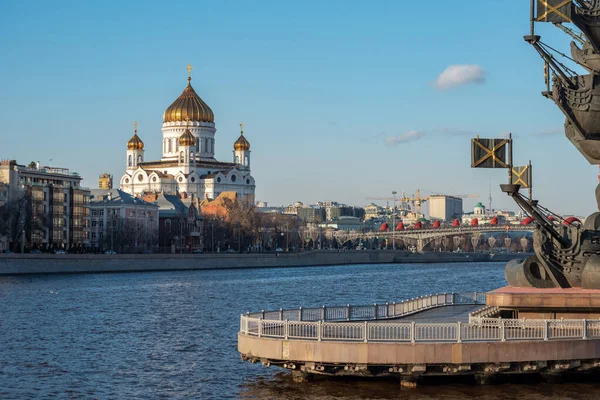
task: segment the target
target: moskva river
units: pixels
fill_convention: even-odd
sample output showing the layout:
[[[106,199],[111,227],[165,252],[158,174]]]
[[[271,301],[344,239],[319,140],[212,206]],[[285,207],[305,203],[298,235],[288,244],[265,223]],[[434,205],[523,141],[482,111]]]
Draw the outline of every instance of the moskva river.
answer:
[[[449,264],[370,265],[276,269],[258,269],[11,277],[0,277],[0,399],[250,399],[458,399],[472,397],[492,399],[600,398],[600,384],[516,384],[497,386],[476,386],[465,384],[445,386],[423,386],[413,390],[400,389],[397,381],[316,380],[302,384],[293,383],[290,376],[281,370],[241,361],[236,349],[240,313],[252,310],[332,305],[384,303],[436,292],[465,291],[487,291],[504,285],[503,263],[470,263],[465,265]]]

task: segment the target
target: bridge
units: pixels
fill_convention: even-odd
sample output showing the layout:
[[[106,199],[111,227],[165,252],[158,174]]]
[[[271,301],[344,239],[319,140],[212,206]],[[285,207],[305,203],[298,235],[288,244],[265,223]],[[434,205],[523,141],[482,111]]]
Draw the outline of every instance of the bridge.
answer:
[[[394,239],[402,241],[406,243],[414,244],[419,252],[423,250],[429,243],[435,239],[470,235],[477,238],[479,236],[486,233],[494,233],[533,232],[534,228],[532,225],[517,225],[499,226],[488,225],[484,226],[442,228],[412,229],[397,231],[371,232],[354,232],[350,233],[337,231],[334,235],[338,240],[343,242],[360,238],[368,240],[378,239],[385,239],[389,240]]]

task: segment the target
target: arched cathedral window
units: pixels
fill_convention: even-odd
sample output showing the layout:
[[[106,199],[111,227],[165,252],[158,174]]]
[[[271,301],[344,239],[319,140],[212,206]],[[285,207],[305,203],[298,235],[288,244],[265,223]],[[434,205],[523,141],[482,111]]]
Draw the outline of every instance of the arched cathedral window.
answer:
[[[140,155],[138,155],[137,162],[138,164],[142,162],[143,160],[142,161],[142,156]]]
[[[239,164],[240,161],[239,156],[235,156],[235,163],[238,164]]]
[[[133,166],[133,160],[132,155],[129,155],[128,158],[128,165],[129,167]]]
[[[244,165],[247,166],[249,165],[249,160],[248,156],[245,156],[244,161]]]

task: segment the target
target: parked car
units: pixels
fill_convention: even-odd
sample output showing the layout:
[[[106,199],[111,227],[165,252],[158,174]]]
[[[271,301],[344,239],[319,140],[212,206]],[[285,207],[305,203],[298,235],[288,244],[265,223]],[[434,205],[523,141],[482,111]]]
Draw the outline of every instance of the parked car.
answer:
[[[57,250],[56,249],[55,254],[65,254],[67,253],[63,250]]]
[[[194,249],[192,249],[191,252],[195,254],[200,254],[202,253],[202,249],[198,248]]]
[[[38,249],[34,249],[29,253],[34,254],[41,254],[42,252]]]
[[[104,253],[104,254],[111,255],[117,254],[118,253],[113,250],[106,250]]]

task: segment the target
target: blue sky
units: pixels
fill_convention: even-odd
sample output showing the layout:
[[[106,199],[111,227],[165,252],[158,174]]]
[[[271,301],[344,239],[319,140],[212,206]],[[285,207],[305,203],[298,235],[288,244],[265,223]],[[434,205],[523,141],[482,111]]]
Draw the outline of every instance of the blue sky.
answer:
[[[139,134],[146,145],[146,161],[160,158],[162,113],[186,86],[186,65],[193,64],[193,87],[215,112],[217,159],[228,161],[242,121],[252,148],[252,172],[257,182],[257,199],[274,204],[328,200],[367,205],[366,196],[391,196],[391,191],[454,194],[477,193],[486,204],[491,179],[494,208],[516,208],[497,186],[505,181],[506,170],[470,170],[469,140],[475,133],[487,138],[512,132],[515,138],[515,164],[533,161],[535,195],[542,203],[560,213],[585,215],[594,212],[598,167],[589,165],[562,134],[563,116],[551,102],[543,98],[542,61],[521,37],[528,32],[528,1],[478,0],[427,2],[304,1],[300,2],[187,1],[69,2],[4,2],[0,20],[0,116],[1,120],[0,157],[25,163],[34,160],[70,168],[85,176],[85,186],[96,187],[99,173],[112,172],[117,183],[125,168],[125,146],[132,133],[133,120],[139,121]],[[441,91],[435,80],[451,65],[476,65],[480,74],[478,81]],[[568,38],[555,28],[541,27],[544,41],[568,51]],[[475,200],[467,200],[464,208],[473,207]]]

